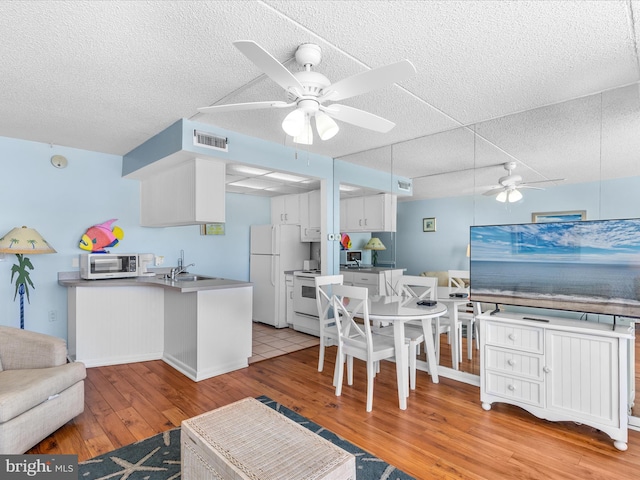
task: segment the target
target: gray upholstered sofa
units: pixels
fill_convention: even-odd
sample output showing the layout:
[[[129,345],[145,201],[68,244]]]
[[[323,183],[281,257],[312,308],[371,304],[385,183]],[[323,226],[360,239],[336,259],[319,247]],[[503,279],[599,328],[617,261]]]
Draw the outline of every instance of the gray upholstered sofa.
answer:
[[[0,326],[0,454],[19,454],[24,453],[84,410],[84,380],[86,373],[84,364],[79,362],[67,363],[67,351],[65,341],[56,337],[10,327]]]

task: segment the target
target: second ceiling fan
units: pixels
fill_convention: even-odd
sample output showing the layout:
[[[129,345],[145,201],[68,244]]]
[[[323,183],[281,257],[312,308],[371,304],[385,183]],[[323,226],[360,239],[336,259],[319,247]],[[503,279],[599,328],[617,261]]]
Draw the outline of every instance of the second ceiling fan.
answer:
[[[382,133],[386,133],[394,127],[395,123],[368,112],[345,105],[335,103],[325,104],[350,98],[406,79],[416,72],[415,68],[409,60],[404,60],[388,65],[363,72],[333,83],[324,75],[310,69],[320,63],[322,58],[321,50],[318,45],[307,43],[301,45],[296,49],[295,60],[304,70],[293,73],[255,42],[248,40],[232,42],[243,54],[286,91],[288,101],[277,100],[219,105],[198,108],[199,112],[208,113],[275,108],[296,108],[287,115],[282,123],[283,130],[292,137],[295,143],[313,144],[313,132],[311,126],[311,118],[315,119],[316,129],[320,138],[325,141],[336,135],[339,130],[338,125],[333,119]]]
[[[484,195],[491,196],[496,196],[496,200],[500,202],[507,202],[512,203],[521,200],[523,197],[519,189],[531,189],[544,190],[544,188],[531,185],[534,184],[561,181],[566,179],[555,179],[532,182],[523,182],[521,176],[512,173],[516,166],[516,162],[511,161],[503,164],[504,169],[509,173],[498,180],[499,185],[492,186]]]

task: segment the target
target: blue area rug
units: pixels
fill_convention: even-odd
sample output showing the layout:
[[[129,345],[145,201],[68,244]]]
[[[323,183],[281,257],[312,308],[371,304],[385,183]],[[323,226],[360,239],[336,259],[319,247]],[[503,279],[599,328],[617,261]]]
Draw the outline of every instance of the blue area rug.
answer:
[[[180,479],[180,429],[176,428],[141,441],[88,460],[79,464],[79,480],[171,480]],[[410,476],[311,421],[265,396],[260,396],[258,400],[287,417],[354,455],[356,459],[357,480],[413,480]]]

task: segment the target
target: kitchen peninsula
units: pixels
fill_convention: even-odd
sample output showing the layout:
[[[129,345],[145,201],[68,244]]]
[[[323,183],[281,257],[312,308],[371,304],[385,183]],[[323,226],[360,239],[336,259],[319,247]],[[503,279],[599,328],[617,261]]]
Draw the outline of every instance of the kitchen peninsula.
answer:
[[[192,275],[176,281],[159,276],[138,277],[127,279],[86,280],[80,279],[77,272],[60,272],[57,282],[68,289],[68,351],[72,359],[84,362],[87,367],[91,367],[161,359],[193,380],[198,381],[248,366],[248,359],[252,354],[252,302],[253,288],[251,283],[227,279]]]

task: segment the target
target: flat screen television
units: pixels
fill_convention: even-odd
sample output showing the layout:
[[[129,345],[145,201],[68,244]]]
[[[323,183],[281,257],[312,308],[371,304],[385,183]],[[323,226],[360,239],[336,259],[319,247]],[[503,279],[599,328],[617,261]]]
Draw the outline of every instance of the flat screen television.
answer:
[[[471,226],[470,231],[470,300],[481,302],[632,317],[640,317],[640,219],[622,219],[481,226]]]

